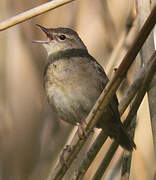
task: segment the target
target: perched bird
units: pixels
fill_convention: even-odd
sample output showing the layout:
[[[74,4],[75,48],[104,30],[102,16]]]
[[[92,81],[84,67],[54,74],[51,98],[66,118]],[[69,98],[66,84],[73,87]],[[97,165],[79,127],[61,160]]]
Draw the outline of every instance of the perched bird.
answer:
[[[108,79],[103,69],[100,65],[88,52],[87,48],[76,32],[74,30],[67,28],[46,28],[40,25],[38,25],[41,29],[47,36],[47,40],[43,41],[37,40],[33,42],[42,43],[46,50],[48,54],[48,63],[45,69],[44,76],[44,83],[45,89],[49,104],[50,104],[54,111],[56,111],[59,118],[69,123],[76,125],[86,118],[89,112],[102,92],[109,80]],[[132,151],[136,146],[132,139],[129,137],[120,120],[120,117],[118,109],[118,101],[115,95],[112,100],[109,104],[105,109],[103,114],[101,118],[97,123],[96,127],[101,128],[109,136],[117,141],[124,148],[130,151]]]

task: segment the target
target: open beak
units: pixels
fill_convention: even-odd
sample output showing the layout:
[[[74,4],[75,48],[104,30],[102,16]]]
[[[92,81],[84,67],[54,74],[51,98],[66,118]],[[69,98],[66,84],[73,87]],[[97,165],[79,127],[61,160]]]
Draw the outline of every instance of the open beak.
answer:
[[[35,25],[37,26],[47,35],[48,39],[46,40],[34,40],[31,42],[36,43],[44,43],[42,44],[46,43],[49,43],[51,39],[52,40],[53,39],[51,33],[50,35],[49,29],[46,28],[38,24]]]

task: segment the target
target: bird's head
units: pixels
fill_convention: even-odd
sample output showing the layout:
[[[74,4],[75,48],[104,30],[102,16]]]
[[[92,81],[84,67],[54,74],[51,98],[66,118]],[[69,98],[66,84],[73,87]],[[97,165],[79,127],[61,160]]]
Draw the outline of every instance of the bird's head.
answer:
[[[63,51],[71,49],[87,49],[86,47],[78,35],[74,30],[67,28],[46,28],[42,26],[37,24],[38,27],[46,34],[47,38],[48,39],[44,41],[40,40],[35,40],[32,42],[40,43],[44,46],[48,54],[48,55],[59,52],[59,51]]]

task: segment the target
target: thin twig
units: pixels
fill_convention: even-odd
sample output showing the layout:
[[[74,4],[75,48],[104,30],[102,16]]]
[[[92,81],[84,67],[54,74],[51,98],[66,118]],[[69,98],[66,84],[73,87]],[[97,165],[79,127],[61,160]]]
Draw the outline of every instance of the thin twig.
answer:
[[[73,0],[53,0],[49,2],[34,8],[26,11],[10,18],[1,22],[0,23],[0,31],[4,30],[10,27],[25,21],[29,19],[42,14],[46,12],[61,6],[68,3],[72,1],[75,1]]]
[[[84,176],[87,170],[94,159],[99,151],[106,140],[108,136],[106,135],[104,131],[101,131],[100,133],[90,148],[89,151],[88,151],[83,159],[80,164],[77,171],[74,174],[72,178],[72,180],[81,180]]]
[[[87,125],[85,130],[86,132],[86,136],[88,136],[93,128],[96,124],[98,120],[101,116],[105,107],[108,105],[111,99],[115,93],[130,66],[133,62],[141,47],[154,26],[156,22],[156,6],[155,6],[147,20],[141,30],[138,36],[134,42],[132,46],[128,52],[120,65],[111,81],[109,82],[94,106],[86,119],[86,121]],[[70,152],[64,157],[66,164],[66,166],[59,163],[59,159],[58,161],[55,168],[52,170],[48,179],[48,180],[57,179],[61,179],[64,175],[79,152],[86,140],[86,138],[82,139],[80,139],[75,135],[72,141],[71,146],[72,148]]]
[[[111,160],[115,152],[114,149],[115,146],[116,148],[115,141],[110,148],[107,154],[103,160],[100,165],[100,167],[95,174],[93,180],[100,179],[103,175]],[[140,95],[140,89],[138,93],[137,93],[139,97],[141,96],[140,100],[137,104],[137,107],[136,105],[137,97],[136,97],[132,106],[132,108],[129,113],[124,123],[127,128],[128,126],[136,113],[143,98],[145,93],[143,94],[141,93]],[[149,77],[149,73],[147,73],[147,68],[148,70],[148,72],[153,72],[150,66],[154,66],[152,62],[153,61],[155,57],[155,52],[154,54],[145,66],[145,68],[144,66],[139,74],[142,75],[136,79],[138,80],[134,82],[136,83],[139,79],[141,83],[142,81],[141,81],[143,78],[146,70],[146,74],[145,78],[148,74]],[[125,162],[126,160],[129,164],[128,165],[124,162],[122,175],[123,177],[121,178],[128,178],[129,176],[129,171],[131,160],[131,153],[127,152],[124,154]],[[145,91],[148,89],[144,87],[143,87],[144,91]],[[136,128],[133,128],[133,132],[131,131],[134,136],[134,129]],[[133,92],[133,96],[135,95],[134,91],[131,92]],[[122,109],[123,108],[126,107],[122,105]],[[136,93],[136,88],[134,88],[134,89]],[[147,82],[149,83],[149,78]],[[151,75],[150,73],[150,76],[152,79]],[[143,85],[141,84],[141,88]],[[123,112],[122,110],[121,108],[121,112]],[[129,89],[128,92],[130,92]],[[148,69],[150,68],[151,70]],[[125,99],[126,95],[124,98]],[[153,68],[155,67],[151,67]],[[134,87],[133,85],[132,87]],[[135,111],[135,114],[134,113]],[[126,166],[126,169],[125,167]]]
[[[132,152],[124,151],[122,161],[122,169],[121,176],[121,180],[129,180],[130,174],[131,161],[132,157]],[[129,129],[128,133],[129,131],[130,136],[134,138],[134,136],[136,125],[136,115],[131,121],[130,127],[127,129]]]
[[[81,163],[78,168],[78,169],[74,174],[73,178],[71,179],[75,180],[82,179],[87,170],[94,159],[96,155],[99,151],[104,143],[107,137],[102,130],[99,135],[97,137],[93,144],[90,148],[86,155],[83,159]],[[145,74],[145,71],[148,65],[149,65],[149,61],[140,71],[136,77],[134,81],[128,89],[122,99],[119,105],[119,109],[120,115],[121,117],[122,115],[134,97],[138,90],[141,84]]]
[[[150,114],[151,125],[153,138],[154,149],[155,153],[155,158],[156,156],[156,107],[156,95],[155,97],[156,91],[156,74],[152,81],[150,87],[150,91],[148,93],[148,98]],[[145,43],[140,53],[141,55],[141,59],[143,63],[145,63],[150,55],[151,55],[155,48],[154,47],[154,35],[152,32],[151,34]],[[139,16],[140,24],[142,24],[149,13],[150,9],[150,4],[151,2],[152,4],[152,0],[145,0],[139,1],[139,0],[137,1]],[[155,3],[156,5],[156,1],[154,0],[153,3]]]
[[[132,107],[133,107],[130,111],[128,116],[127,117],[127,123],[129,123],[131,118],[133,118],[133,115],[134,117],[136,113],[138,108],[139,108],[139,106],[146,92],[147,91],[148,91],[149,86],[154,76],[156,67],[156,51],[155,51],[149,61],[150,63],[146,70],[145,78],[144,79],[138,92],[137,91],[137,95],[133,103],[132,102]],[[120,179],[124,180],[128,180],[130,175],[131,156],[131,154],[125,154],[123,163],[122,168],[122,178]]]
[[[115,140],[114,143],[112,143],[110,147],[108,152],[106,154],[100,165],[93,178],[91,179],[94,180],[100,180],[102,177],[109,164],[115,153],[119,145]]]
[[[124,125],[127,129],[129,127],[132,121],[135,116],[140,105],[145,94],[152,79],[154,75],[156,67],[156,51],[155,51],[149,61],[149,66],[147,67],[145,77],[141,85],[139,91],[138,89],[137,95],[134,100],[132,104],[131,108],[125,121],[124,120]],[[94,176],[92,180],[100,179],[103,175],[111,160],[114,154],[116,149],[117,149],[118,145],[116,142],[113,142],[109,150],[104,158],[101,163],[98,170],[97,171]],[[123,175],[127,174],[126,173],[124,170]],[[129,170],[130,169],[127,169],[127,173]],[[130,167],[130,165],[126,167]],[[129,163],[131,162],[130,160]]]
[[[137,91],[139,88],[141,84],[145,74],[146,69],[149,64],[149,62],[143,66],[140,71],[136,76],[136,77],[133,82],[128,89],[122,98],[122,101],[121,99],[118,109],[119,107],[119,111],[121,115],[123,114],[127,107],[127,105],[129,105],[132,100],[137,92]]]
[[[119,105],[119,110],[122,115],[123,113],[127,107],[127,106],[131,101],[132,99],[135,95],[140,86],[141,86],[143,90],[147,90],[146,89],[144,86],[143,78],[145,80],[148,75],[151,79],[153,76],[153,74],[151,74],[149,75],[149,73],[154,73],[155,65],[156,62],[153,62],[155,57],[155,52],[152,57],[150,59],[142,68],[138,74],[136,78],[125,94],[121,101]],[[129,178],[131,159],[132,154],[127,152],[124,152],[123,158],[123,162],[122,169],[123,167],[122,176],[122,180],[128,179]],[[135,120],[134,120],[130,128],[130,129],[134,129],[130,131],[131,133],[132,138],[134,135],[135,124]],[[140,95],[142,94],[139,89],[139,92],[137,93],[139,97],[143,98],[144,95]],[[130,115],[128,116],[126,121],[130,122]],[[146,82],[150,83],[151,80],[149,79],[147,79]],[[137,107],[134,107],[134,110],[138,110],[136,109],[140,106],[137,105]],[[136,103],[136,102],[132,103],[134,104],[133,107]],[[141,99],[140,102],[142,101]],[[129,113],[131,114],[133,113]],[[127,124],[129,124],[128,122]],[[134,116],[134,113],[133,114]],[[126,164],[127,163],[129,164]]]
[[[142,101],[143,98],[150,83],[153,78],[154,74],[156,71],[155,72],[156,66],[156,52],[155,50],[152,56],[149,61],[150,61],[150,65],[148,66],[146,70],[146,74],[139,90],[137,93],[137,95],[134,102],[133,101],[132,106],[135,106],[135,109],[131,109],[129,113],[131,115],[128,115],[126,119],[127,119],[126,126],[129,126],[130,120],[131,119],[133,118],[131,116],[135,117],[134,116],[136,113],[141,101]]]

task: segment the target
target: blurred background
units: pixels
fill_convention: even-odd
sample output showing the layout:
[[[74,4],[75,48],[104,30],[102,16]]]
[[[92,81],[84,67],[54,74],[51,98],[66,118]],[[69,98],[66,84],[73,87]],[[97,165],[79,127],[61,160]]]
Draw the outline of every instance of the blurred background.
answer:
[[[131,0],[111,0],[107,1],[103,0],[83,0],[78,0],[32,19],[1,32],[0,33],[0,82],[1,80],[0,92],[0,180],[45,180],[49,172],[50,168],[56,160],[56,157],[60,152],[72,131],[73,127],[59,120],[47,103],[43,87],[43,72],[47,57],[46,53],[41,45],[32,43],[32,40],[36,40],[45,39],[45,35],[34,24],[40,24],[46,27],[67,27],[72,28],[77,31],[88,48],[90,54],[96,58],[106,71],[109,77],[113,76],[114,68],[117,68],[136,35],[138,31],[138,21],[136,18],[137,13],[135,1]],[[152,180],[156,169],[151,128],[147,98],[145,98],[139,110],[135,138],[137,149],[133,153],[131,173],[131,180]],[[23,0],[25,1],[15,0],[0,0],[0,21],[49,1],[42,0],[38,1]],[[87,180],[91,178],[99,162],[104,155],[108,148],[111,140],[108,140],[101,151],[84,178]],[[133,65],[128,74],[127,79],[122,85],[118,95],[119,101],[123,94],[133,79],[135,72],[135,66]],[[121,148],[119,148],[108,169],[103,179],[112,179],[113,168],[118,159],[121,154]],[[117,54],[115,50],[121,43],[123,44],[120,49]],[[116,179],[120,179],[116,175]],[[139,56],[137,60],[139,63]]]

